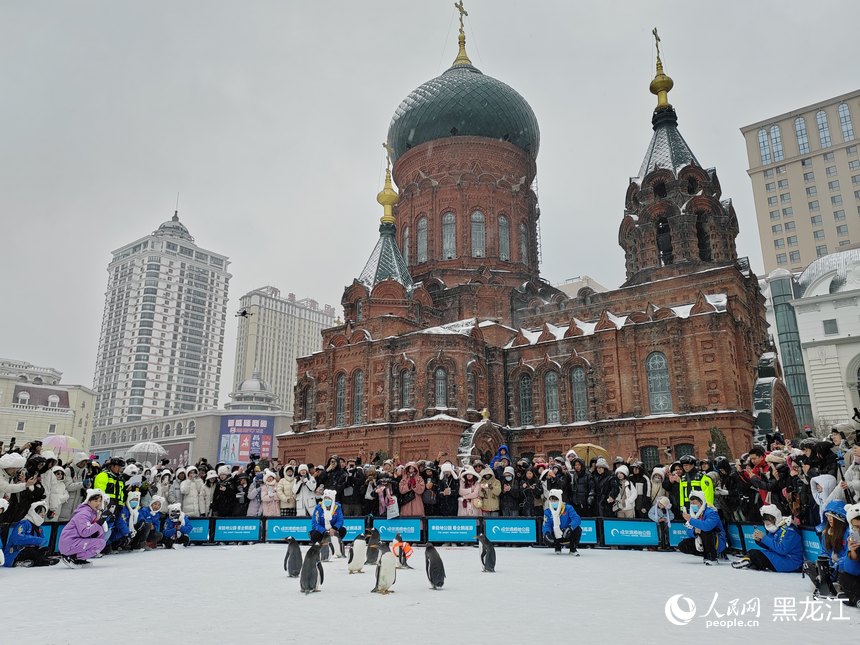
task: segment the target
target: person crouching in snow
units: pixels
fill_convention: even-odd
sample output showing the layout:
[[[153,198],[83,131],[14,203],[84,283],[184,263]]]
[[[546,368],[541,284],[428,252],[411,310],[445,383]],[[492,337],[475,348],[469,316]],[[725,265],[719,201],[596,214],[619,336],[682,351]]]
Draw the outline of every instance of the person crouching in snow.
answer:
[[[674,515],[671,509],[671,502],[667,496],[657,497],[657,499],[649,511],[648,515],[651,520],[657,524],[658,536],[658,550],[670,550],[670,528]]]
[[[148,540],[153,526],[140,517],[141,509],[140,505],[141,493],[138,491],[133,491],[127,494],[126,506],[121,511],[118,517],[117,525],[124,525],[123,529],[126,539],[122,547],[126,550],[136,550],[141,549]]]
[[[560,553],[563,544],[569,545],[569,553],[579,556],[577,549],[582,534],[581,519],[572,506],[563,502],[563,492],[559,489],[551,489],[548,495],[548,508],[544,511],[543,536],[546,543],[554,547],[556,553]]]
[[[336,536],[342,540],[346,533],[341,505],[335,501],[336,495],[336,490],[324,490],[321,502],[316,505],[312,514],[312,526],[309,535],[311,542],[320,542],[325,534]],[[339,553],[335,554],[340,557]]]
[[[705,565],[712,565],[717,563],[717,556],[726,549],[726,536],[724,528],[717,511],[706,503],[704,492],[695,489],[690,495],[690,501],[689,514],[685,509],[682,513],[689,536],[681,541],[677,547],[680,552],[691,555],[703,555]]]
[[[802,568],[804,552],[802,536],[793,523],[791,516],[784,517],[776,505],[765,505],[760,510],[766,533],[756,528],[753,537],[759,549],[750,550],[746,557],[732,565],[736,568],[748,568],[761,571],[794,572],[798,571]]]
[[[162,496],[154,495],[148,506],[146,506],[140,509],[139,516],[141,522],[150,527],[148,536],[146,542],[146,548],[156,548],[158,544],[162,543],[163,538],[162,527],[164,515],[161,511],[165,507],[166,501]]]
[[[41,526],[47,514],[47,504],[44,500],[31,503],[27,513],[23,519],[10,526],[7,543],[4,552],[5,559],[4,567],[26,567],[49,566],[59,563],[59,559],[48,557],[48,547],[43,545],[44,538],[41,530]]]
[[[849,536],[847,542],[847,552],[843,567],[843,571],[839,574],[838,581],[843,594],[847,595],[849,606],[860,608],[860,503],[845,506],[846,517],[849,523]],[[860,463],[855,456],[855,464]]]
[[[189,533],[193,530],[190,522],[182,511],[180,503],[175,503],[168,506],[168,514],[164,521],[162,542],[167,549],[172,549],[174,544],[181,544],[188,547],[190,543]]]
[[[61,531],[58,547],[64,564],[72,568],[90,564],[89,559],[98,555],[106,547],[105,528],[100,522],[102,509],[107,501],[100,489],[88,489],[86,493],[84,502],[75,509],[70,520]]]

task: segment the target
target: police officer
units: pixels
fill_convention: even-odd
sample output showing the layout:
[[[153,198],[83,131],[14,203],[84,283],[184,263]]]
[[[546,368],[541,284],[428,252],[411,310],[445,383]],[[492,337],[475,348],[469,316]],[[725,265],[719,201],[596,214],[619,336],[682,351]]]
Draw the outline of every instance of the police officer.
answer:
[[[712,507],[714,503],[714,485],[712,480],[704,473],[697,468],[697,463],[696,458],[692,455],[685,455],[679,459],[681,464],[683,471],[679,481],[673,485],[677,486],[678,492],[679,506],[684,507],[688,505],[691,493],[695,491],[700,491],[704,494],[705,500]]]
[[[124,479],[122,473],[125,466],[124,459],[117,457],[113,457],[105,464],[105,468],[95,477],[93,487],[104,492],[109,499],[108,504],[108,509],[111,514],[114,514],[125,505],[125,488]]]

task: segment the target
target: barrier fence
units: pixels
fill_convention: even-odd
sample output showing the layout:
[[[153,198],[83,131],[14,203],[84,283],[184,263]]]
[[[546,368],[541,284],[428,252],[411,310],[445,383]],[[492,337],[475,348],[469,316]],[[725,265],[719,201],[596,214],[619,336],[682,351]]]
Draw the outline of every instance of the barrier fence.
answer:
[[[479,528],[490,541],[502,544],[534,545],[540,543],[543,518],[515,517],[442,517],[383,519],[379,518],[349,517],[343,521],[347,531],[345,540],[350,541],[370,527],[378,528],[382,540],[391,541],[398,532],[405,541],[416,543],[434,542],[475,543]],[[245,517],[241,518],[189,518],[192,528],[190,540],[197,543],[245,542],[280,542],[291,536],[299,542],[309,542],[310,517]],[[652,521],[639,519],[583,518],[581,523],[582,533],[580,544],[598,546],[656,547],[658,543],[657,525]],[[752,537],[756,529],[764,531],[762,524],[732,523],[726,527],[728,547],[743,553],[759,548]],[[805,559],[815,560],[820,550],[819,537],[812,528],[801,527]],[[44,544],[56,553],[59,538],[65,523],[46,522],[42,525]],[[688,535],[682,522],[674,522],[670,528],[670,545],[675,546]]]

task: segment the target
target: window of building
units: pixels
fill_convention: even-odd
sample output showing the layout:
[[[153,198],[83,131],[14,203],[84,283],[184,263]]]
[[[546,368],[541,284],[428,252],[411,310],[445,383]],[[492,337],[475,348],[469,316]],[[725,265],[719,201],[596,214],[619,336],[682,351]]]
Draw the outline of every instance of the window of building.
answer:
[[[860,200],[860,191],[854,191],[854,196],[855,200]]]
[[[477,211],[472,213],[471,218],[471,235],[472,257],[486,257],[485,217],[483,213]]]
[[[55,423],[51,423],[48,427],[48,434],[56,434],[57,425]]]
[[[364,422],[363,405],[364,379],[362,370],[357,370],[353,375],[352,420],[352,425],[358,425]]]
[[[763,127],[758,133],[758,140],[760,149],[761,165],[769,165],[772,161],[771,152],[767,132]]]
[[[656,414],[672,411],[672,402],[669,381],[668,363],[665,356],[662,352],[653,352],[647,358],[645,362],[649,396],[650,414]]]
[[[783,165],[779,165],[781,166],[776,166],[775,171],[777,175],[785,174],[787,168]]]
[[[822,224],[822,216],[820,215],[815,215],[810,218],[810,221],[813,226],[818,226]]]
[[[836,180],[828,182],[828,187],[830,191],[838,191],[840,188],[839,180]]]
[[[796,223],[792,221],[789,221],[784,223],[784,227],[786,231],[790,231],[795,230],[796,226]]]
[[[525,223],[520,223],[520,261],[527,266],[529,265],[529,240],[527,227]]]
[[[813,162],[811,158],[808,158],[801,160],[801,166],[804,168],[811,168],[813,164]]]
[[[831,204],[835,206],[841,205],[843,204],[843,200],[841,196],[842,195],[834,195],[836,196],[831,196]]]
[[[660,462],[658,446],[644,446],[640,448],[640,456],[645,472],[652,472],[653,469],[657,467]]]
[[[363,322],[364,318],[363,313],[363,303],[361,300],[357,300],[355,304],[355,308],[356,322]]]
[[[835,153],[831,152],[823,153],[823,157],[824,161],[834,161],[835,159]]]
[[[838,244],[839,247],[848,246],[852,243],[851,242],[850,240],[840,240]]]
[[[838,210],[833,213],[835,222],[836,221],[843,221],[846,219],[845,212],[844,210]]]
[[[409,265],[410,252],[409,251],[410,235],[410,231],[408,226],[403,228],[402,241],[402,251],[405,263]]]
[[[587,392],[586,376],[584,368],[580,367],[575,367],[570,371],[570,376],[572,399],[573,422],[586,421],[588,417]]]
[[[777,182],[778,187],[781,189],[786,189],[789,187],[788,184],[788,180],[786,179],[782,179]]]
[[[850,161],[849,162],[849,169],[853,170],[857,170],[860,169],[860,160],[852,160]]]
[[[818,200],[815,200],[808,202],[808,207],[810,211],[818,211],[820,207],[819,201]]]
[[[805,120],[802,116],[795,119],[795,130],[799,154],[809,154],[809,145]]]
[[[774,211],[770,211],[770,219],[773,220],[779,220],[780,218],[780,213],[779,209]]]
[[[787,207],[782,209],[782,214],[784,218],[789,218],[793,217],[793,208],[791,207]]]
[[[836,176],[837,174],[837,168],[834,166],[830,166],[826,167],[826,175],[829,177]]]
[[[411,404],[411,379],[411,370],[405,369],[400,372],[400,408],[408,408]]]
[[[854,138],[853,126],[848,105],[843,103],[838,106],[838,113],[843,139],[844,142],[852,141]]]
[[[771,192],[775,192],[776,188],[776,186],[775,182],[769,182],[765,184],[766,191]]]
[[[695,449],[693,444],[686,444],[679,444],[674,447],[674,458],[677,460],[685,456],[690,455],[695,456]]]
[[[417,263],[422,263],[427,261],[427,218],[422,216],[417,223]]]
[[[778,265],[782,265],[787,264],[787,258],[786,254],[782,253],[776,255],[776,260]]]
[[[772,226],[772,233],[775,234],[780,234],[784,231],[783,230],[782,224],[777,224]]]
[[[59,404],[59,396],[53,394],[48,397],[48,407],[51,408],[57,408]]]
[[[771,196],[767,198],[767,202],[769,206],[773,206],[778,204],[778,198],[775,196]]]
[[[854,156],[858,154],[858,150],[857,145],[853,145],[846,148],[846,152],[848,156]]]
[[[852,184],[855,185],[860,185],[860,175],[853,175],[852,178]]]
[[[816,247],[816,253],[819,258],[827,255],[828,253],[827,245],[819,245],[817,246]]]
[[[532,390],[532,379],[530,375],[526,374],[520,378],[519,385],[520,419],[522,426],[531,425],[533,421]]]
[[[816,121],[818,128],[819,138],[821,147],[824,148],[830,147],[831,141],[826,113],[821,109],[816,115]]]
[[[781,139],[781,133],[778,125],[773,125],[770,130],[773,159],[775,161],[781,161],[783,158],[783,149]],[[779,174],[779,169],[776,170]]]
[[[790,246],[797,246],[797,242],[798,242],[797,236],[788,236],[787,239],[787,244]]]
[[[545,409],[545,415],[546,423],[558,423],[560,419],[559,414],[558,374],[554,371],[550,371],[545,374],[544,379]]]
[[[813,171],[811,171],[803,173],[803,177],[805,182],[811,182],[815,180],[815,176]]]
[[[825,233],[823,230],[819,229],[820,230],[815,230],[813,233],[813,238],[816,240],[821,240],[825,239]]]
[[[768,179],[773,177],[774,175],[774,170],[772,169],[767,169],[763,171],[763,176]]]
[[[817,188],[816,186],[806,187],[806,194],[808,197],[812,197],[817,195]]]
[[[435,390],[435,408],[448,408],[448,378],[446,370],[440,367],[436,369],[434,374]]]
[[[335,426],[344,426],[346,423],[346,404],[345,400],[346,390],[346,375],[341,373],[336,377],[335,396]]]
[[[19,432],[24,432],[25,428],[25,421],[18,420],[16,426],[16,431]]]
[[[836,228],[837,236],[842,237],[847,237],[849,233],[847,225],[841,224],[843,225],[838,225]]]
[[[836,319],[828,319],[823,321],[823,329],[825,335],[833,335],[839,333],[837,321]]]
[[[456,258],[456,241],[455,218],[454,213],[446,213],[442,219],[442,253],[445,260]]]
[[[784,248],[785,246],[785,240],[781,238],[777,239],[773,241],[775,249],[776,248]]]
[[[800,252],[798,251],[792,251],[789,253],[789,257],[792,264],[795,264],[800,262]]]
[[[790,193],[784,193],[780,194],[780,202],[783,203],[790,203],[791,201],[791,197]]]
[[[504,261],[510,261],[510,226],[508,218],[503,215],[498,218],[499,258]]]

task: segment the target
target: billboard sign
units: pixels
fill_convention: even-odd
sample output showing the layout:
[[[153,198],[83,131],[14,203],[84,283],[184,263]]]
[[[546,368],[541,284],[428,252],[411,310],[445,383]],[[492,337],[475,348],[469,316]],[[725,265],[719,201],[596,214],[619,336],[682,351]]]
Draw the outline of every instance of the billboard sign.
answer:
[[[243,464],[251,461],[250,454],[258,454],[263,458],[273,457],[275,420],[272,416],[232,414],[221,416],[218,455],[218,461],[232,465]]]

